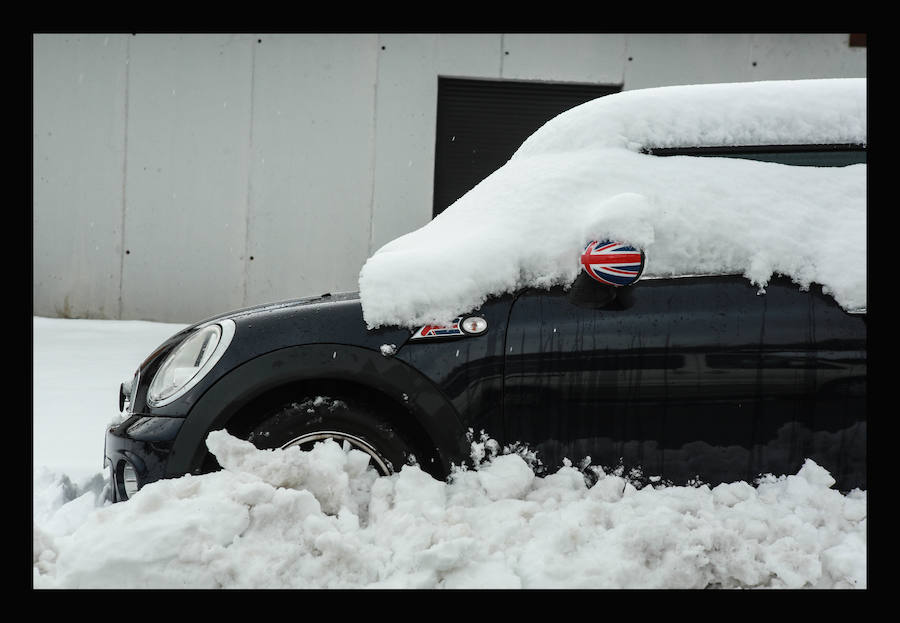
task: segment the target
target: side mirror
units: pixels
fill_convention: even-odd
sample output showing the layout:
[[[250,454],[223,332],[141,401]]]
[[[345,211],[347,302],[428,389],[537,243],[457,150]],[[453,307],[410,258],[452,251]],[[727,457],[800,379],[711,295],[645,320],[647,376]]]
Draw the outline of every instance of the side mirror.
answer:
[[[582,271],[594,280],[602,284],[615,287],[622,287],[630,285],[638,281],[643,272],[645,264],[645,253],[626,243],[615,242],[607,241],[592,241],[588,243],[582,253],[580,260]]]
[[[572,303],[579,306],[593,309],[606,308],[626,309],[633,304],[633,294],[629,286],[637,282],[643,272],[645,263],[645,253],[627,244],[608,241],[591,241],[586,246],[580,258],[582,269],[569,291],[568,296]],[[610,305],[616,300],[617,305]]]

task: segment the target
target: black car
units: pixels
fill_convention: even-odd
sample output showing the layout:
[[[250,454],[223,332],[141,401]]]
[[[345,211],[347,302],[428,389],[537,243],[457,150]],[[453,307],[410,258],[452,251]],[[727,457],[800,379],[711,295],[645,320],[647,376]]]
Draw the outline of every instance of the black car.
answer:
[[[105,453],[115,501],[125,500],[142,486],[162,478],[210,472],[219,468],[204,442],[209,431],[223,429],[262,448],[306,447],[329,437],[368,454],[379,473],[388,474],[413,461],[437,478],[447,477],[453,465],[469,462],[471,436],[484,431],[503,445],[531,449],[550,472],[565,461],[624,470],[638,480],[679,484],[750,481],[762,474],[794,474],[808,457],[829,470],[841,490],[866,487],[866,312],[848,313],[816,284],[804,291],[784,276],[770,280],[764,297],[742,275],[693,275],[643,279],[625,287],[606,286],[582,274],[571,288],[527,289],[494,298],[447,326],[366,328],[357,294],[332,294],[234,311],[194,325],[171,337],[141,363],[132,381],[120,387],[119,405],[125,419],[107,430]],[[863,145],[793,145],[719,149],[667,149],[651,155],[730,156],[805,165],[840,166],[866,161]]]

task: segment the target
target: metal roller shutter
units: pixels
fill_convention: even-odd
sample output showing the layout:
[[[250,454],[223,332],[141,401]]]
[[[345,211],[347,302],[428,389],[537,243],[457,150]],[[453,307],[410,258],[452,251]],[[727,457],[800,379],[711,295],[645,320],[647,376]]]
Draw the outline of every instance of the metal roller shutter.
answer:
[[[482,180],[508,161],[524,140],[546,122],[562,112],[595,98],[621,91],[621,85],[606,85],[439,78],[436,141],[433,216],[437,215]]]

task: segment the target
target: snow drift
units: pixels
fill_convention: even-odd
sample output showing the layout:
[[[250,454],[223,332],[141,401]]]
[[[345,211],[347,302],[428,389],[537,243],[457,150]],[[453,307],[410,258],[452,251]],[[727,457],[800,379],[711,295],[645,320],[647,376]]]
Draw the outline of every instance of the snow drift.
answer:
[[[435,480],[415,466],[405,466],[398,474],[378,478],[359,451],[346,452],[330,440],[305,453],[296,448],[263,451],[222,431],[210,434],[208,445],[225,469],[221,472],[150,483],[127,502],[87,511],[97,499],[90,491],[68,503],[79,510],[56,511],[70,520],[34,524],[34,586],[40,588],[614,588],[788,587],[849,588],[866,586],[866,494],[857,490],[845,496],[829,488],[834,481],[826,471],[809,460],[795,476],[765,478],[756,488],[743,481],[719,486],[636,488],[620,475],[601,473],[595,485],[588,487],[582,473],[569,466],[547,477],[537,477],[518,453],[488,457],[475,470],[457,471],[447,483]]]
[[[820,282],[846,310],[866,307],[866,261],[846,263],[844,249],[866,256],[866,164],[837,168],[800,167],[737,159],[677,156],[664,158],[641,153],[641,148],[683,146],[866,143],[866,79],[846,79],[703,85],[626,92],[597,99],[557,116],[524,142],[512,159],[422,228],[384,245],[364,265],[358,278],[364,317],[369,328],[393,324],[409,326],[443,322],[478,307],[489,297],[523,288],[570,284],[579,272],[578,258],[587,240],[611,238],[642,247],[648,255],[644,277],[713,273],[739,273],[763,289],[774,273],[788,275],[802,287]]]

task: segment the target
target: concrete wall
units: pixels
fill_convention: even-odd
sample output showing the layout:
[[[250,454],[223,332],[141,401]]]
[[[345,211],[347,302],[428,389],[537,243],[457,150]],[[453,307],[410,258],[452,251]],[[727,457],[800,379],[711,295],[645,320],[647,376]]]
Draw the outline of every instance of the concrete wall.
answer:
[[[431,218],[438,76],[623,84],[624,89],[675,84],[793,78],[866,76],[866,49],[848,47],[848,35],[405,34],[281,35],[45,35],[34,36],[33,301],[35,315],[191,322],[235,307],[331,291],[354,290],[360,266],[381,245],[428,222]]]

